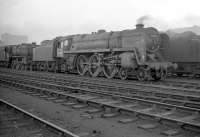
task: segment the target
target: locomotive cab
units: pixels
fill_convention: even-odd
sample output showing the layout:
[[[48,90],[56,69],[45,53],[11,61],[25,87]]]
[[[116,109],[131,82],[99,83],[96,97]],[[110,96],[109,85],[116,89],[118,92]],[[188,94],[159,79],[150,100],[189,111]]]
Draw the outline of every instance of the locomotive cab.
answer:
[[[70,39],[63,37],[55,39],[54,43],[55,55],[56,53],[55,57],[63,58],[64,56],[64,51],[69,51],[71,47],[70,40]]]
[[[66,43],[64,42],[66,41],[60,41],[62,42],[58,42],[58,44],[56,48],[57,53],[57,57],[63,57],[63,51],[65,44],[66,44],[69,42],[67,40]]]

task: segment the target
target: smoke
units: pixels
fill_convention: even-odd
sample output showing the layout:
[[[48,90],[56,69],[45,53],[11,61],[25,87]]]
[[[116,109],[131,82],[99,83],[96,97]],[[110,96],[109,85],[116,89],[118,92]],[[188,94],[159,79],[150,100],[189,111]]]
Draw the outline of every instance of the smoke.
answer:
[[[138,23],[136,24],[144,24],[149,21],[153,19],[153,17],[149,15],[145,15],[143,16],[139,18],[138,18],[136,22]]]
[[[196,26],[198,25],[199,27],[200,21],[200,17],[199,15],[191,14],[186,14],[186,15],[180,18],[178,18],[167,20],[162,19],[164,18],[158,17],[154,17],[150,15],[146,15],[142,16],[141,17],[137,19],[137,24],[144,24],[145,27],[154,27],[158,29],[159,30],[165,31],[166,30],[177,28],[182,28]]]
[[[156,18],[150,15],[143,15],[145,16],[141,16],[141,17],[137,19],[137,24],[144,24],[145,27],[154,27],[159,29],[160,30],[165,30],[169,28],[170,28],[170,23],[169,23],[166,21],[160,18]]]

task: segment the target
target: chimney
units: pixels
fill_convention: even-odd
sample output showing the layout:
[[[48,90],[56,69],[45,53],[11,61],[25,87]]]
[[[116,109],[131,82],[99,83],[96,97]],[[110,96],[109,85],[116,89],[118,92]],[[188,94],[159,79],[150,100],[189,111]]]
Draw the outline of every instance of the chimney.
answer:
[[[136,29],[140,29],[144,28],[144,25],[142,24],[136,24]]]

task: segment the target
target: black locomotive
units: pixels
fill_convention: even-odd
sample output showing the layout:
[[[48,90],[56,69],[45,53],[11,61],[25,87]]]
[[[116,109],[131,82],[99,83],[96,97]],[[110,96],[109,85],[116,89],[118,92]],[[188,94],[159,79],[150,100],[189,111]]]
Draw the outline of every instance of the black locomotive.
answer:
[[[135,75],[137,79],[141,81],[153,79],[156,80],[164,79],[167,74],[167,70],[171,67],[175,67],[175,65],[170,62],[164,60],[163,55],[163,50],[166,49],[166,43],[169,43],[169,37],[165,34],[158,32],[158,30],[152,27],[144,28],[144,24],[137,24],[136,29],[119,31],[113,32],[114,31],[108,32],[104,30],[100,30],[91,34],[82,34],[72,35],[61,37],[57,37],[52,40],[46,40],[42,42],[40,46],[32,45],[27,46],[27,49],[31,48],[31,54],[21,55],[22,56],[26,56],[26,63],[21,63],[21,65],[19,61],[13,61],[13,54],[10,54],[3,49],[1,52],[3,51],[5,55],[9,54],[9,57],[4,57],[10,61],[11,67],[20,69],[17,67],[13,67],[13,65],[26,66],[22,69],[38,70],[45,71],[49,71],[76,72],[80,75],[84,75],[89,74],[94,77],[101,75],[103,75],[108,78],[119,77],[122,79],[126,79],[130,75]],[[12,57],[12,62],[8,59]]]

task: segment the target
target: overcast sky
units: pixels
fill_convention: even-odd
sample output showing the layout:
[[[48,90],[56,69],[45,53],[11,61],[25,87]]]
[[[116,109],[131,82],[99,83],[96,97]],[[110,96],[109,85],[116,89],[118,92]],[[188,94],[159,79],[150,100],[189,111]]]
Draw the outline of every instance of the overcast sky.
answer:
[[[14,34],[28,35],[30,42],[34,41],[39,42],[42,40],[55,38],[55,36],[72,34],[81,33],[89,33],[96,30],[101,29],[105,29],[111,31],[135,28],[136,20],[143,16],[147,17],[145,22],[145,26],[152,26],[156,27],[160,30],[165,30],[171,28],[190,26],[196,25],[200,25],[200,4],[199,0],[0,0],[0,34],[7,32]]]

